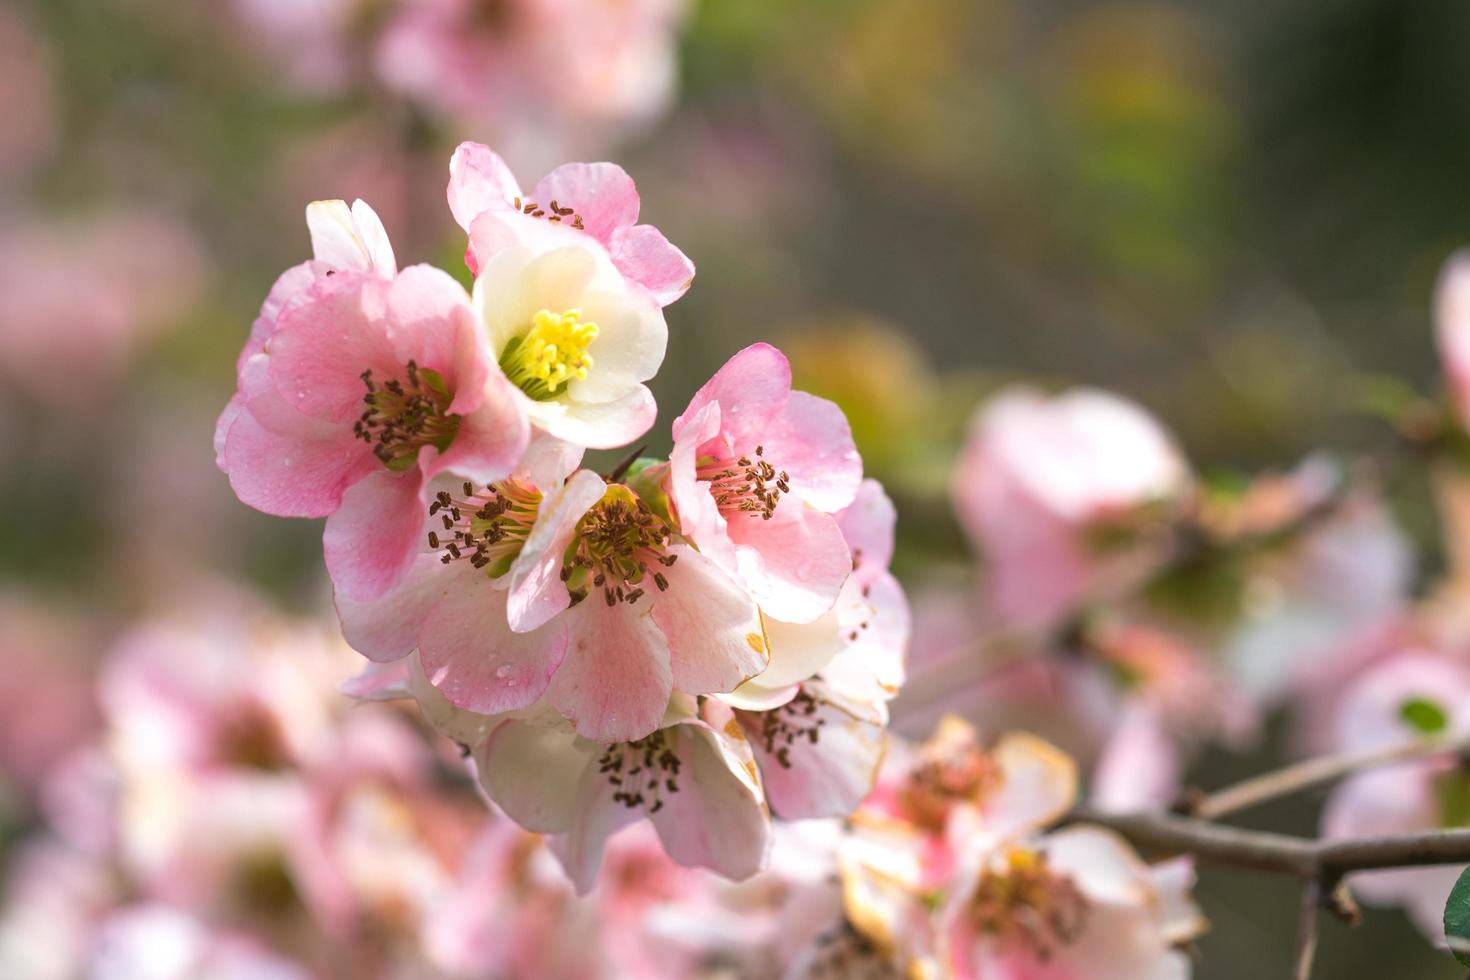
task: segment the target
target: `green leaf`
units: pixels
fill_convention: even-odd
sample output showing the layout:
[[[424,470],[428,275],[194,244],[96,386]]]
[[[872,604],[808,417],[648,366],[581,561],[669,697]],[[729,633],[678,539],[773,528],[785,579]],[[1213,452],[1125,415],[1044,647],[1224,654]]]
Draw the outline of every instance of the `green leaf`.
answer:
[[[1448,717],[1444,709],[1436,702],[1423,698],[1412,698],[1402,703],[1399,713],[1402,720],[1422,735],[1435,735],[1444,732],[1448,725]]]
[[[1447,939],[1470,942],[1470,868],[1466,868],[1460,875],[1448,898],[1444,913],[1444,926]],[[1462,952],[1454,949],[1452,944],[1451,952],[1462,965],[1470,967],[1470,953]]]

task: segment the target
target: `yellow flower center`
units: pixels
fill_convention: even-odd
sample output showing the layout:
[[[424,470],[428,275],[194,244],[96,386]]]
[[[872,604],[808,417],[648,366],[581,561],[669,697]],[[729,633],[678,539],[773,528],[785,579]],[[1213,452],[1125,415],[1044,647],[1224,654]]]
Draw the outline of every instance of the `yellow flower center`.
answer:
[[[512,339],[501,354],[500,365],[508,378],[530,397],[537,400],[546,400],[555,396],[560,388],[573,379],[585,379],[594,362],[587,349],[598,336],[599,328],[596,323],[582,320],[582,310],[573,307],[559,314],[543,309],[534,314],[530,331],[522,337]]]

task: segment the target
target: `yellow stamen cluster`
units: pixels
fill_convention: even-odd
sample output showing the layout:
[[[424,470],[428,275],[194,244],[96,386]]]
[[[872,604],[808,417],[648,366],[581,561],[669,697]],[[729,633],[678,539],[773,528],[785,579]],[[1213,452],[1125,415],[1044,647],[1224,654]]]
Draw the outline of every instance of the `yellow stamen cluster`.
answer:
[[[586,379],[595,361],[587,351],[600,332],[597,323],[582,320],[583,311],[573,307],[559,314],[543,309],[534,314],[531,330],[525,335],[510,342],[501,355],[500,364],[507,377],[533,399],[543,400],[553,397],[559,389],[573,379]]]
[[[1089,909],[1087,900],[1072,880],[1052,871],[1044,854],[1024,848],[1016,848],[1009,851],[998,864],[984,871],[969,905],[971,920],[976,930],[1027,949],[1042,960],[1049,959],[1058,947],[1075,941],[1084,929]]]

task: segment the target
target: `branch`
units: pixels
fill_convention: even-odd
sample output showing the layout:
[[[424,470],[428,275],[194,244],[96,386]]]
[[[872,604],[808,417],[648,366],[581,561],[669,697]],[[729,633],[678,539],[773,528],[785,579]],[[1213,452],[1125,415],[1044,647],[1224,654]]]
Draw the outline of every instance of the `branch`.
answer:
[[[1211,794],[1186,800],[1181,808],[1190,815],[1206,819],[1216,819],[1285,796],[1325,784],[1363,770],[1436,756],[1470,752],[1470,737],[1462,734],[1457,736],[1415,740],[1392,747],[1309,759],[1241,782]]]
[[[1287,875],[1320,885],[1322,899],[1332,894],[1343,876],[1356,871],[1449,864],[1470,864],[1470,827],[1386,836],[1317,841],[1299,837],[1227,827],[1194,818],[1152,813],[1110,814],[1083,807],[1075,811],[1069,821],[1093,823],[1112,829],[1139,847],[1173,853],[1189,853],[1204,863]]]
[[[1311,881],[1304,888],[1299,922],[1298,935],[1294,960],[1293,980],[1310,980],[1317,943],[1319,919],[1319,907],[1322,901],[1322,892],[1320,886],[1316,881]]]

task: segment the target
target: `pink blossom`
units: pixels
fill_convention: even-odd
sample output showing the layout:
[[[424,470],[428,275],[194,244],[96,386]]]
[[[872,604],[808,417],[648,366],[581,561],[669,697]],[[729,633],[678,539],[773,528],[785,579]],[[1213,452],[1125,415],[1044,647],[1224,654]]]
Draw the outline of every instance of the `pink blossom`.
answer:
[[[1169,437],[1152,418],[1131,403],[1099,391],[1081,390],[1049,398],[1024,389],[1000,394],[976,415],[968,442],[954,475],[953,494],[960,519],[984,555],[988,603],[1003,624],[1034,627],[1057,620],[1077,604],[1125,589],[1156,557],[1157,514],[1153,510],[1176,503],[1189,487],[1189,470]]]
[[[149,980],[310,980],[310,974],[304,967],[267,950],[247,938],[212,929],[188,913],[162,905],[140,905],[117,910],[101,924],[86,975],[93,980],[134,980],[145,977]]]
[[[674,702],[664,726],[639,739],[617,743],[590,742],[574,734],[514,719],[497,726],[476,754],[477,770],[489,796],[524,828],[555,835],[554,849],[579,891],[588,891],[597,875],[609,836],[641,817],[650,818],[668,855],[682,865],[708,867],[729,878],[746,878],[764,866],[771,826],[750,752],[728,708],[710,700],[696,710],[692,703]]]
[[[1470,425],[1470,252],[1461,251],[1449,256],[1441,270],[1434,298],[1434,324],[1439,352],[1452,403],[1464,425]]]
[[[1100,827],[1074,826],[989,854],[981,864],[971,889],[957,898],[949,910],[948,952],[951,975],[958,980],[1137,980],[1143,978],[1186,980],[1191,974],[1190,958],[1180,947],[1203,931],[1204,921],[1189,896],[1195,878],[1190,860],[1180,859],[1152,866],[1145,864],[1119,835]]]
[[[791,388],[790,367],[784,355],[767,344],[756,344],[736,354],[699,391],[673,425],[674,447],[669,460],[668,490],[684,533],[711,559],[744,582],[771,618],[798,623],[811,622],[832,608],[852,568],[852,557],[835,515],[853,503],[862,477],[861,463],[843,413],[834,404]]]
[[[1425,650],[1404,650],[1364,672],[1349,689],[1335,711],[1336,744],[1340,750],[1356,751],[1404,744],[1431,731],[1449,733],[1470,732],[1470,667],[1460,659]],[[1453,758],[1402,763],[1354,775],[1334,790],[1322,814],[1323,833],[1328,838],[1386,835],[1424,831],[1465,824],[1466,774]],[[1352,874],[1348,880],[1356,895],[1376,904],[1402,906],[1422,932],[1438,943],[1443,934],[1443,909],[1461,868],[1429,867]]]
[[[458,120],[468,130],[488,132],[515,147],[521,156],[541,158],[567,150],[599,146],[622,131],[652,119],[670,103],[676,80],[674,33],[684,6],[682,0],[567,2],[563,0],[512,0],[487,11],[469,0],[409,0],[387,24],[377,51],[377,71],[389,89]]]
[[[480,490],[441,491],[431,508],[444,521],[400,587],[374,603],[337,600],[348,640],[372,659],[401,659],[416,646],[428,680],[456,707],[485,716],[528,708],[543,696],[586,737],[604,742],[640,739],[656,729],[674,690],[696,695],[731,690],[766,667],[768,646],[758,610],[747,594],[699,552],[674,540],[672,530],[624,485],[608,485],[590,471],[579,471],[548,495],[522,479],[503,481]]]
[[[250,355],[241,366],[239,392],[221,416],[216,437],[220,463],[240,499],[258,509],[285,516],[329,516],[324,539],[327,564],[339,594],[365,599],[380,595],[405,575],[421,545],[428,481],[445,470],[486,482],[505,476],[520,458],[529,434],[510,387],[487,361],[473,312],[462,289],[442,272],[419,265],[392,277],[343,271],[323,279],[282,310],[260,352]],[[369,261],[370,253],[351,222],[323,222],[316,250],[336,261]]]
[[[79,220],[30,218],[7,224],[0,232],[0,374],[31,397],[73,412],[97,407],[146,342],[167,327],[195,301],[208,275],[208,263],[188,229],[161,217],[117,212]]]
[[[361,53],[353,51],[351,40],[359,20],[367,14],[365,0],[233,0],[233,6],[246,36],[267,54],[277,71],[276,77],[307,93],[322,95],[339,93],[352,81],[354,56],[361,57]]]
[[[694,274],[694,264],[652,225],[638,224],[640,201],[633,179],[620,167],[611,163],[570,163],[556,168],[525,194],[504,161],[485,145],[464,142],[451,158],[448,200],[455,219],[471,237],[465,261],[477,276],[495,253],[513,243],[526,244],[544,239],[558,244],[590,241],[599,244],[622,276],[642,287],[662,307],[674,302],[690,287]]]

